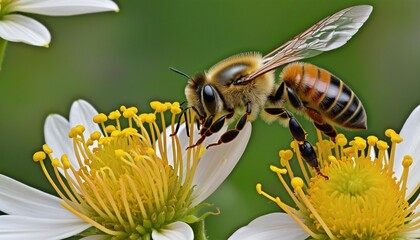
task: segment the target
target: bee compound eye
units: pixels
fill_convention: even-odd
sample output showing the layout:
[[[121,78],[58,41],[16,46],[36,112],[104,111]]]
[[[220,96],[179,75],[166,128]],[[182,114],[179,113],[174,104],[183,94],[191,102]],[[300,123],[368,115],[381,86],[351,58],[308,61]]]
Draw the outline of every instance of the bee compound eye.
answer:
[[[210,85],[205,85],[203,88],[202,93],[202,97],[204,106],[206,107],[208,111],[212,114],[216,112],[216,93],[214,88]]]

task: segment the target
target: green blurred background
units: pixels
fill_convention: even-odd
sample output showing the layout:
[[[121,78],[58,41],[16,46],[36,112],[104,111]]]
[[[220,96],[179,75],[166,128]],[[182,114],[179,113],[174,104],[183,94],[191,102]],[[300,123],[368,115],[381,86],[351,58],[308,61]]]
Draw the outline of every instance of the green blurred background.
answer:
[[[109,112],[122,104],[138,106],[141,110],[149,111],[149,101],[158,99],[164,101],[183,101],[186,79],[167,70],[170,65],[190,74],[207,69],[220,60],[233,54],[248,51],[267,53],[321,19],[346,7],[359,4],[371,4],[374,8],[371,17],[358,33],[345,46],[306,61],[327,69],[344,80],[357,94],[363,102],[368,114],[368,132],[349,132],[349,136],[374,134],[384,138],[384,130],[391,127],[399,131],[406,117],[420,102],[420,27],[420,1],[281,1],[275,0],[255,2],[250,0],[232,1],[144,1],[122,0],[117,2],[120,7],[120,13],[106,13],[67,17],[56,17],[32,16],[49,27],[53,39],[48,50],[19,43],[9,43],[0,77],[0,124],[2,131],[0,142],[0,172],[27,184],[51,193],[52,189],[46,181],[38,165],[32,162],[32,153],[40,148],[43,143],[43,124],[47,114],[55,112],[67,117],[71,103],[78,98],[88,99],[98,110]],[[273,203],[256,193],[254,184],[261,182],[265,190],[275,195],[283,195],[282,188],[274,175],[269,169],[269,164],[278,164],[278,150],[287,148],[291,139],[288,130],[277,124],[268,125],[258,118],[253,125],[253,134],[243,158],[232,173],[223,184],[207,201],[221,208],[221,215],[207,217],[208,235],[213,239],[225,239],[235,230],[260,215],[279,210]],[[313,142],[315,133],[311,123],[299,116]]]

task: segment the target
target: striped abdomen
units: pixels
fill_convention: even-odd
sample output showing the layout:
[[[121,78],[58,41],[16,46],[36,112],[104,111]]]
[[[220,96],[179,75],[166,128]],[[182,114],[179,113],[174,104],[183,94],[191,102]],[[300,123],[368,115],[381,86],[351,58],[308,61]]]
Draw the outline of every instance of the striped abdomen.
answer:
[[[286,66],[283,70],[281,77],[288,87],[292,89],[300,99],[306,107],[312,108],[320,113],[325,119],[329,123],[350,129],[367,129],[366,117],[366,113],[361,102],[351,89],[342,81],[327,71],[311,64],[303,63],[293,63]]]

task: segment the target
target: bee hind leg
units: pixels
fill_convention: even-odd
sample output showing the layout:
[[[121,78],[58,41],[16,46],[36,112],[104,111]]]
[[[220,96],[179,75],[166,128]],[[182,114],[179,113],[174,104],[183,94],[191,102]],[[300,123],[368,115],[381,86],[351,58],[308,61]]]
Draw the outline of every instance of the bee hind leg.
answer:
[[[281,120],[285,120],[289,121],[287,123],[291,134],[294,139],[296,139],[299,143],[303,143],[306,139],[307,134],[300,124],[290,111],[289,111],[285,108],[267,108],[263,109],[269,114],[278,116]]]
[[[234,129],[229,130],[222,134],[218,141],[218,142],[208,145],[207,148],[230,142],[235,139],[240,132],[248,121],[248,117],[251,113],[252,112],[251,103],[249,102],[248,101],[246,109],[246,113],[242,115],[240,119],[238,120]]]
[[[316,170],[317,174],[323,177],[328,180],[328,176],[321,173],[319,166],[319,164],[316,153],[312,145],[307,141],[306,136],[307,134],[303,128],[291,112],[284,108],[265,108],[264,110],[269,114],[277,116],[283,120],[288,120],[288,125],[290,132],[292,136],[297,142],[302,158],[307,162],[309,166]]]
[[[315,127],[322,132],[323,132],[323,134],[331,138],[332,141],[335,142],[335,138],[337,135],[337,133],[334,127],[325,121],[324,119],[319,112],[311,108],[306,107],[305,110],[307,115],[311,118],[313,122]]]

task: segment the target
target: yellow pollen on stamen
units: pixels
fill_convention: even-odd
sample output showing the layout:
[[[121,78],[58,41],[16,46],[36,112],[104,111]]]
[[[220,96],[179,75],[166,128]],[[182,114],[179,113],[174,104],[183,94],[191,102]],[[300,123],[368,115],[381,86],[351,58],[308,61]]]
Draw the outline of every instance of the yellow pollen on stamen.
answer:
[[[420,203],[420,199],[410,206],[406,192],[408,172],[413,160],[412,156],[405,156],[402,162],[404,168],[402,176],[397,176],[398,182],[393,175],[392,166],[396,144],[401,142],[402,138],[392,130],[387,130],[385,135],[389,137],[392,144],[391,148],[388,143],[370,135],[367,140],[358,137],[348,142],[343,134],[338,134],[334,142],[322,140],[316,144],[317,148],[318,160],[324,164],[319,169],[328,179],[319,175],[312,175],[309,181],[302,177],[291,177],[289,184],[294,188],[293,193],[281,175],[285,173],[285,169],[270,165],[270,170],[276,173],[285,189],[296,204],[296,209],[287,206],[278,198],[263,191],[261,184],[257,185],[257,192],[274,202],[287,213],[314,239],[405,239],[410,232],[420,228],[420,220],[412,221],[413,217],[420,215],[414,212],[416,205]],[[371,159],[370,154],[375,146],[379,154],[375,159]],[[388,160],[386,152],[389,148],[392,156]],[[279,153],[281,159],[285,157],[285,150]],[[306,170],[301,169],[292,175],[300,174]],[[301,157],[299,151],[296,151],[297,158]],[[295,143],[291,143],[292,148],[296,149]],[[286,169],[289,174],[292,169]]]
[[[33,154],[33,160],[36,162],[44,160],[46,157],[46,156],[45,152],[41,151],[39,151]]]
[[[118,110],[112,112],[107,116],[102,113],[95,116],[93,122],[102,125],[105,136],[98,132],[89,133],[89,138],[85,139],[84,135],[85,127],[81,125],[71,128],[69,135],[73,142],[74,150],[74,155],[63,154],[60,160],[51,156],[52,150],[47,145],[43,145],[43,151],[34,153],[33,158],[35,162],[39,162],[48,180],[63,200],[62,206],[91,225],[103,234],[110,235],[112,239],[151,239],[151,232],[159,229],[170,223],[187,219],[192,223],[214,213],[208,211],[203,214],[201,209],[209,205],[192,206],[193,179],[203,148],[199,146],[187,150],[187,159],[183,159],[183,150],[180,145],[180,141],[176,135],[169,137],[161,132],[166,130],[164,125],[160,128],[156,121],[158,111],[160,120],[164,121],[164,114],[172,114],[172,130],[176,123],[175,116],[181,112],[179,103],[168,103],[152,102],[155,113],[144,113],[137,115],[137,108],[123,106]],[[51,160],[56,180],[51,177],[43,161],[48,156]],[[118,119],[122,116],[129,121],[129,127],[122,128]],[[185,124],[190,124],[190,130],[194,129],[195,118],[191,116]],[[112,125],[104,126],[108,119],[116,121],[117,127]],[[172,143],[172,154],[168,157],[169,143]],[[87,230],[84,235],[95,234],[95,231]],[[58,170],[63,173],[66,179],[61,176]],[[199,212],[201,217],[193,216]],[[68,159],[72,155],[77,159]],[[132,121],[136,127],[130,126]],[[169,158],[173,164],[169,166]]]

